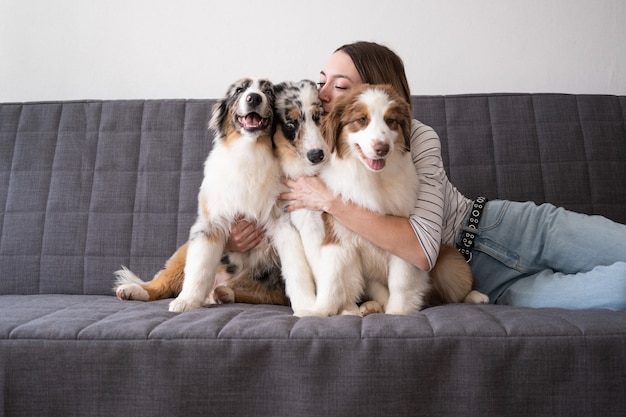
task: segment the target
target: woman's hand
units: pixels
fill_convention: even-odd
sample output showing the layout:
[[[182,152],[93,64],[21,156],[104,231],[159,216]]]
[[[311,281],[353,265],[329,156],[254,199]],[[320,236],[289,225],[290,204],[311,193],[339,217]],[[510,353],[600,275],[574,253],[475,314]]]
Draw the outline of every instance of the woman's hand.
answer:
[[[284,210],[288,212],[304,208],[316,211],[323,211],[330,212],[333,202],[337,197],[329,190],[324,182],[318,176],[304,176],[294,180],[284,178],[282,182],[291,190],[280,194],[279,199],[288,202]]]
[[[226,250],[237,252],[245,252],[255,247],[264,237],[264,230],[256,225],[256,224],[243,219],[242,217],[238,217],[231,228],[231,233],[225,247]]]

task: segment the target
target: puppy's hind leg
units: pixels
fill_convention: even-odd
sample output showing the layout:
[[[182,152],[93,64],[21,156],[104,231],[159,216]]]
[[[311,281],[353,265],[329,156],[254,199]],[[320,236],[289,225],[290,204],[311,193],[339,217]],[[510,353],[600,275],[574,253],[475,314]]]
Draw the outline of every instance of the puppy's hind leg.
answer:
[[[378,302],[373,300],[370,300],[365,302],[359,306],[359,315],[362,317],[366,317],[367,315],[374,314],[383,313],[384,311],[383,306],[379,303]]]
[[[388,304],[389,298],[389,290],[385,281],[384,283],[379,279],[372,277],[367,278],[366,296],[369,301],[362,304],[361,307],[361,315],[365,312],[369,314],[376,312],[384,312],[384,307]]]
[[[147,291],[142,287],[147,284],[126,267],[122,265],[122,269],[115,271],[114,274],[116,278],[113,290],[118,298],[122,300],[150,301],[150,297]]]
[[[489,302],[489,297],[485,294],[482,293],[476,290],[472,290],[464,299],[463,301],[464,303],[475,304],[488,304]]]
[[[200,308],[213,285],[215,274],[220,263],[226,240],[225,233],[216,228],[204,228],[196,223],[191,230],[184,271],[184,278],[181,291],[177,298],[170,303],[169,310],[173,312],[182,312]]]
[[[431,306],[450,303],[461,303],[482,304],[490,302],[488,296],[472,289],[474,282],[472,272],[464,257],[453,247],[449,245],[442,245],[440,248],[439,256],[435,265],[430,274],[433,290],[429,296],[429,303]]]
[[[184,276],[183,274],[188,243],[184,243],[170,258],[166,263],[163,269],[149,282],[144,282],[131,271],[124,267],[120,270],[115,272],[116,282],[114,290],[118,298],[122,300],[128,300],[151,301],[168,298],[176,296],[180,292],[182,285]]]

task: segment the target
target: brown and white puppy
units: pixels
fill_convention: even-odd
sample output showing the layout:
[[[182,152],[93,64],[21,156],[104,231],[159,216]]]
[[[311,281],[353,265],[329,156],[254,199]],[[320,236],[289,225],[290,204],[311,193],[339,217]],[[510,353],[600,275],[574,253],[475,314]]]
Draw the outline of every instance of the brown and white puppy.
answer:
[[[307,220],[298,225],[306,252],[316,281],[316,302],[310,310],[297,311],[298,315],[328,316],[338,314],[367,314],[379,310],[368,302],[360,311],[356,304],[363,296],[379,305],[389,314],[405,314],[419,310],[424,306],[444,302],[460,302],[472,289],[472,276],[464,258],[455,251],[442,250],[436,268],[431,275],[438,280],[434,288],[444,292],[428,297],[433,288],[429,273],[418,269],[404,260],[381,249],[343,226],[325,213],[309,212]],[[419,187],[418,177],[411,158],[410,143],[411,112],[409,104],[389,86],[363,85],[342,97],[322,123],[322,132],[329,144],[331,158],[319,174],[331,191],[360,206],[378,213],[409,217],[414,207]]]
[[[205,303],[223,303],[234,302],[294,305],[299,308],[310,307],[314,301],[314,283],[297,233],[290,223],[288,215],[276,211],[275,200],[282,186],[277,178],[281,175],[294,177],[317,174],[319,165],[328,159],[327,146],[320,133],[319,126],[322,109],[313,81],[285,82],[272,87],[273,93],[263,91],[268,97],[266,101],[256,99],[264,109],[262,113],[269,116],[265,105],[274,101],[273,117],[274,127],[273,146],[267,147],[268,124],[264,122],[261,130],[250,132],[242,124],[248,119],[253,123],[270,117],[247,116],[242,119],[231,115],[245,113],[239,108],[249,106],[249,94],[260,94],[260,88],[244,80],[234,84],[214,110],[211,126],[215,131],[215,149],[207,159],[202,189],[215,189],[215,193],[208,195],[201,190],[198,222],[192,228],[190,240],[178,249],[152,281],[145,283],[126,268],[117,271],[116,294],[120,299],[153,300],[179,296],[184,289],[183,281],[188,282],[188,251],[191,245],[198,246],[196,254],[203,259],[210,253],[212,257],[211,268],[215,265],[215,254],[221,246],[221,261],[211,285],[197,285],[188,289],[196,294],[191,306],[181,305],[177,298],[170,308],[175,311],[198,307],[199,295],[210,293]],[[243,215],[265,227],[267,238],[249,253],[223,252],[223,243],[226,236],[223,223],[219,228],[219,245],[212,245],[203,240],[207,223],[203,218],[215,218],[219,212],[227,212],[220,220],[234,222],[234,215]],[[257,136],[246,145],[230,146],[240,140],[242,136]],[[281,267],[276,252],[286,258]],[[207,205],[207,197],[219,200]],[[202,242],[193,242],[194,235]],[[287,280],[286,289],[283,277]]]

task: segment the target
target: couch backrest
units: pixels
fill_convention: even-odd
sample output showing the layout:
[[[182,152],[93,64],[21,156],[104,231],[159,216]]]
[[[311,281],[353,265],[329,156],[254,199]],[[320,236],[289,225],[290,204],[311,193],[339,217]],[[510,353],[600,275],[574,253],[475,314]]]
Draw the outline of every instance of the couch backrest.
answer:
[[[187,235],[196,213],[197,191],[202,179],[202,166],[213,140],[207,128],[214,100],[158,100],[150,101],[97,101],[46,103],[0,104],[0,293],[43,293],[112,294],[113,272],[123,264],[149,280]],[[414,96],[413,105],[414,117],[434,127],[442,138],[443,158],[451,180],[468,198],[480,195],[521,200],[548,201],[583,212],[601,214],[626,223],[626,157],[625,96],[517,95]]]
[[[468,197],[486,196],[491,199],[496,198],[523,201],[547,202],[585,213],[603,215],[626,224],[626,96],[545,94],[486,94],[488,95],[430,96],[413,97],[413,116],[433,127],[441,137],[444,163],[451,182]]]
[[[214,101],[165,100],[161,101],[125,101],[5,104],[0,107],[0,293],[64,293],[111,294],[113,271],[123,264],[151,277],[180,243],[185,241],[197,209],[197,191],[201,181],[203,163],[211,147],[211,137],[207,128]]]

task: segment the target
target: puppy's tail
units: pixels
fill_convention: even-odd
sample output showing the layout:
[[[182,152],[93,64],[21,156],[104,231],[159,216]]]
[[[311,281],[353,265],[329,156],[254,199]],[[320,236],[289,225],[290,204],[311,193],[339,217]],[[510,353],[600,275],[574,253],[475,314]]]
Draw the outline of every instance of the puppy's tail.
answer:
[[[122,264],[122,269],[114,272],[115,279],[115,287],[114,289],[121,285],[128,284],[145,284],[145,282],[126,267]]]

